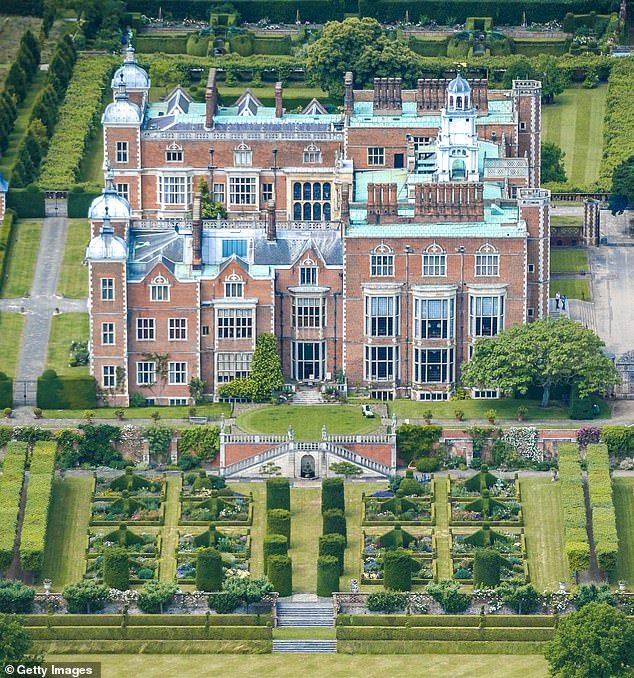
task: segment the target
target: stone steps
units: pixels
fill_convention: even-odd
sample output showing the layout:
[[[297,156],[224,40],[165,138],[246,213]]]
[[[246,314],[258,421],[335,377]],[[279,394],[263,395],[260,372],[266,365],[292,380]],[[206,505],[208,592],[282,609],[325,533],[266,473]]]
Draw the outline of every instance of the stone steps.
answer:
[[[334,622],[332,606],[328,604],[318,603],[299,603],[285,602],[277,604],[277,613],[278,627],[334,627]]]
[[[273,644],[272,649],[273,653],[337,653],[337,640],[273,640]]]
[[[307,389],[305,390],[299,390],[295,392],[292,402],[295,405],[307,405],[322,404],[321,392],[317,389]]]

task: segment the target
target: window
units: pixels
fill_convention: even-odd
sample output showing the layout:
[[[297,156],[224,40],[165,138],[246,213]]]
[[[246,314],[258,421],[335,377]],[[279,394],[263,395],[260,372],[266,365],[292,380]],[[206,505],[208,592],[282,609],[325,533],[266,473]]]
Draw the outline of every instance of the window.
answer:
[[[299,284],[303,286],[313,286],[317,285],[318,275],[318,270],[316,266],[310,265],[305,261],[305,265],[302,265],[299,270]]]
[[[300,298],[293,298],[292,317],[292,321],[293,327],[302,328],[317,328],[324,326],[324,308],[323,299],[319,298]]]
[[[454,336],[454,299],[424,299],[414,298],[414,337],[417,339],[452,339]]]
[[[116,141],[116,163],[128,163],[128,141]]]
[[[170,406],[180,406],[187,405],[188,403],[188,399],[186,398],[169,398],[169,402],[168,400]]]
[[[109,301],[114,300],[114,278],[101,278],[101,301]]]
[[[521,123],[520,121],[520,126],[519,126],[521,131],[525,131],[527,127],[526,122],[522,121]]]
[[[252,152],[249,146],[243,143],[234,149],[234,165],[241,167],[250,167],[252,164]]]
[[[381,245],[377,246],[371,255],[370,268],[370,275],[376,277],[394,276],[394,256],[391,249],[381,242]]]
[[[230,298],[242,298],[244,295],[244,284],[242,280],[237,275],[233,274],[229,276],[225,282],[225,297]]]
[[[375,337],[384,336],[392,337],[399,335],[399,302],[400,300],[398,296],[366,296],[365,303],[365,308],[366,320],[365,324],[366,330],[366,335]]]
[[[222,240],[222,257],[224,258],[232,256],[234,254],[244,259],[247,255],[248,241],[243,239]]]
[[[129,201],[129,184],[127,183],[117,183],[116,186],[116,191],[118,195]]]
[[[159,176],[159,201],[164,204],[171,205],[180,205],[189,204],[190,186],[189,178],[185,176]]]
[[[320,149],[313,144],[311,144],[305,148],[303,154],[303,162],[306,164],[312,164],[321,163],[322,158]]]
[[[414,348],[414,383],[451,383],[453,380],[453,371],[454,353],[453,349],[426,349]]]
[[[175,341],[178,340],[187,340],[187,318],[169,318],[168,325],[168,334],[169,340]]]
[[[102,382],[103,388],[116,388],[116,367],[112,365],[104,365],[102,369]]]
[[[534,317],[534,308],[528,308],[527,311],[527,316],[530,318]]]
[[[435,243],[428,246],[423,254],[422,271],[423,276],[435,277],[442,276],[446,276],[446,254],[442,247]]]
[[[470,320],[471,336],[478,337],[496,336],[503,329],[504,323],[504,296],[470,296]]]
[[[418,400],[423,401],[438,401],[447,400],[449,395],[447,391],[423,391],[418,393]]]
[[[156,363],[153,361],[136,362],[137,372],[137,385],[153,385],[156,381]]]
[[[399,359],[399,347],[393,346],[365,346],[365,377],[366,381],[393,381],[397,379],[399,367],[398,363]]]
[[[167,147],[166,156],[166,162],[183,162],[183,149],[176,144],[172,144]]]
[[[293,360],[292,371],[293,377],[299,381],[319,381],[324,379],[325,375],[325,342],[293,342]]]
[[[383,390],[371,390],[370,395],[371,399],[375,400],[384,401],[392,401],[394,398],[394,392],[390,390],[391,391]]]
[[[330,221],[332,215],[331,208],[332,191],[330,182],[300,182],[298,181],[293,183],[293,219],[297,221],[301,220],[306,221]]]
[[[154,302],[158,302],[169,301],[170,297],[170,286],[166,278],[161,275],[157,275],[151,282],[150,287],[150,299]]]
[[[237,353],[217,353],[217,383],[227,383],[236,378],[249,377],[252,353],[242,352]]]
[[[101,328],[101,341],[102,345],[115,345],[115,330],[114,323],[110,322],[102,322]]]
[[[137,318],[137,340],[155,340],[155,318]]]
[[[225,183],[213,183],[213,201],[219,203],[225,203]]]
[[[403,168],[404,166],[404,154],[402,153],[395,153],[394,156],[394,168]]]
[[[250,309],[224,309],[220,308],[217,313],[217,337],[220,339],[240,339],[251,338],[253,334],[253,311]]]
[[[382,147],[369,147],[367,151],[368,165],[385,165],[385,149]]]
[[[168,361],[168,383],[172,385],[183,384],[187,384],[187,362]]]
[[[535,265],[533,264],[528,264],[528,273],[534,273],[535,269]]]
[[[205,325],[201,327],[201,330],[202,336],[209,336],[210,332],[210,329],[208,325]]]
[[[239,205],[243,204],[248,205],[256,205],[256,177],[230,177],[230,203]]]
[[[273,200],[274,196],[273,185],[272,183],[263,183],[261,188],[262,194],[262,201],[267,202]]]
[[[488,243],[479,248],[475,258],[475,275],[487,277],[488,276],[499,276],[499,255],[493,246]]]
[[[499,396],[499,392],[494,389],[473,389],[472,392],[472,397],[475,399],[497,399]]]

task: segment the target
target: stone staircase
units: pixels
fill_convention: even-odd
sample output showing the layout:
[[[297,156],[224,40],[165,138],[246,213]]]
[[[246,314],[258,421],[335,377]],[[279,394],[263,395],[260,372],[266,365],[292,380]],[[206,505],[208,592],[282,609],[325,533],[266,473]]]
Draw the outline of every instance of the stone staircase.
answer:
[[[300,388],[294,394],[292,402],[293,405],[315,405],[322,404],[321,394],[319,388]]]
[[[333,609],[330,603],[317,600],[305,600],[303,595],[300,601],[281,601],[277,603],[277,628],[301,628],[334,627]],[[273,653],[337,653],[337,641],[328,639],[274,640],[272,649]]]
[[[273,653],[337,653],[337,640],[273,640],[273,644],[272,649]]]

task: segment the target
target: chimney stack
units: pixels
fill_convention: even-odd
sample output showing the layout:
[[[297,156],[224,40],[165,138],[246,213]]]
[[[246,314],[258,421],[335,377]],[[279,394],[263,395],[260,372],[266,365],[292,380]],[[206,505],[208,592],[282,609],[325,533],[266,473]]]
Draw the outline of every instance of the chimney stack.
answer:
[[[205,127],[209,129],[213,128],[213,121],[217,106],[217,95],[216,72],[216,68],[210,68],[209,71],[205,95],[206,117]]]
[[[198,270],[202,268],[202,229],[201,206],[201,195],[197,193],[194,197],[192,212],[192,236],[193,242],[192,247],[193,251],[192,256],[192,267]]]
[[[341,186],[341,220],[347,224],[349,223],[350,213],[350,185],[347,183],[343,183]]]
[[[283,115],[283,87],[281,82],[276,82],[275,87],[275,117],[280,119]]]
[[[268,200],[266,206],[266,237],[267,241],[272,242],[276,241],[276,206],[274,200]]]
[[[353,114],[354,105],[353,82],[353,73],[349,71],[345,73],[344,84],[345,90],[344,99],[344,103],[345,115],[349,116]]]

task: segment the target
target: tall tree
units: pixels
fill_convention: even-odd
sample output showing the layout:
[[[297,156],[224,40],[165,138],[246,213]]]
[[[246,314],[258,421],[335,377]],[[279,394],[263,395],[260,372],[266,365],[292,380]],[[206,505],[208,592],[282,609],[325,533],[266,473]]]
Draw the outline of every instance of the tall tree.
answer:
[[[631,156],[615,168],[612,177],[612,186],[610,200],[610,207],[613,214],[621,213],[626,209],[629,204],[634,203],[634,156]]]
[[[546,647],[545,655],[550,667],[550,671],[553,676],[564,678],[612,678],[620,676],[631,676],[634,669],[634,623],[621,612],[612,606],[605,603],[589,603],[580,610],[564,617],[560,620],[553,639]]]
[[[14,615],[0,614],[0,671],[4,674],[9,675],[13,672],[5,671],[5,667],[9,664],[36,664],[39,660],[31,654],[32,648],[32,640],[19,621]]]
[[[565,154],[559,146],[552,142],[543,142],[541,145],[541,179],[543,183],[548,182],[566,182],[567,178],[563,161]]]
[[[543,388],[542,407],[548,406],[551,388],[558,385],[575,384],[581,397],[585,397],[595,392],[604,392],[608,386],[619,383],[620,378],[611,360],[604,352],[604,344],[598,336],[575,321],[563,318],[556,320],[544,319],[525,325],[519,325],[503,331],[497,337],[477,340],[472,358],[463,369],[462,379],[465,386],[498,388],[505,392],[514,391],[524,395],[532,384]]]

